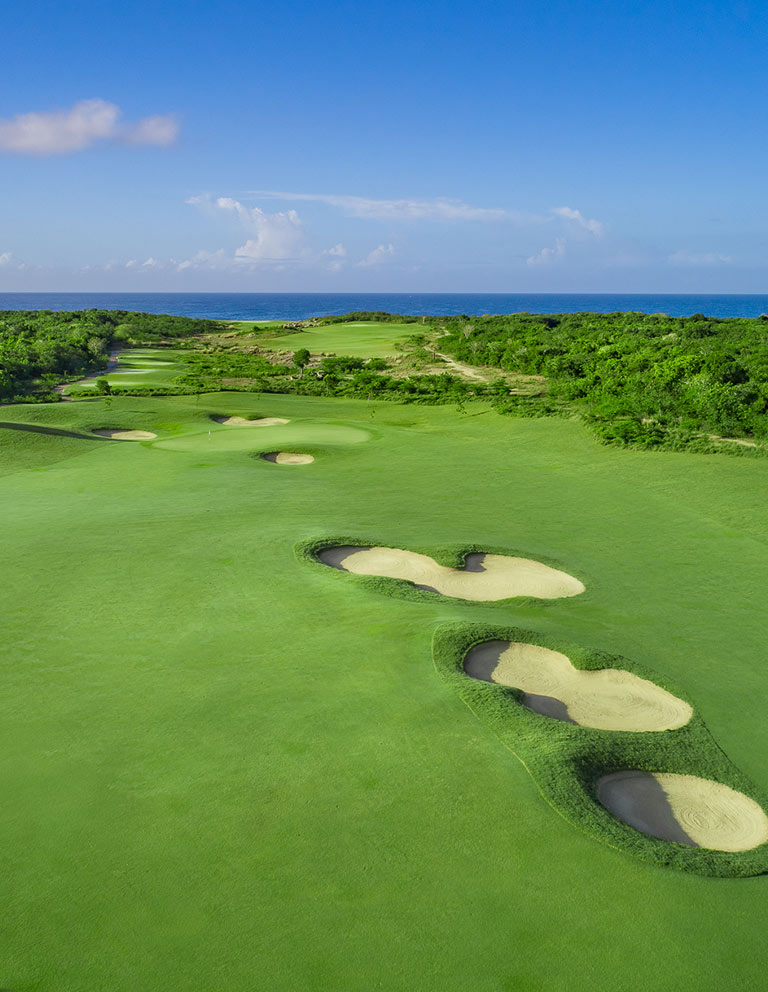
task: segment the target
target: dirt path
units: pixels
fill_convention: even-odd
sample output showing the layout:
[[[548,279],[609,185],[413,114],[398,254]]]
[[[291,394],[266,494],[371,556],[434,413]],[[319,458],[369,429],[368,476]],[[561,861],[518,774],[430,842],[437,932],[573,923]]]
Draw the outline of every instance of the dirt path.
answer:
[[[456,361],[444,353],[436,352],[436,356],[442,359],[452,370],[465,377],[470,378],[484,382],[488,381],[488,375],[483,373],[472,367]]]
[[[107,364],[105,369],[96,373],[62,384],[55,386],[53,391],[61,395],[62,401],[72,401],[72,397],[67,396],[64,392],[65,389],[73,385],[96,380],[104,375],[114,371],[118,364],[121,349],[117,348],[112,350],[109,355]]]

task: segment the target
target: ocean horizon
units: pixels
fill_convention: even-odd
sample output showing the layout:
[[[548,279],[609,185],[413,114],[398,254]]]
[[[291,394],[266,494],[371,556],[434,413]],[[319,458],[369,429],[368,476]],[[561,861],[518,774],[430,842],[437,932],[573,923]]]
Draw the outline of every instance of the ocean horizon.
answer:
[[[0,310],[64,310],[113,309],[225,320],[300,320],[312,317],[339,315],[354,311],[384,311],[397,314],[438,316],[528,313],[621,312],[661,313],[671,316],[687,316],[697,313],[712,317],[756,317],[768,311],[768,294],[573,294],[347,293],[73,293],[0,293]]]

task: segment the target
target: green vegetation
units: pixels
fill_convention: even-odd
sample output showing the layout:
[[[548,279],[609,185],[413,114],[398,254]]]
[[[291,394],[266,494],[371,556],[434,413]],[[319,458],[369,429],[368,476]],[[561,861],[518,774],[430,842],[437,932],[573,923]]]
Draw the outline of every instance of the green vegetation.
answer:
[[[550,400],[561,401],[582,410],[598,435],[604,442],[645,447],[705,447],[713,440],[748,437],[768,441],[768,315],[757,319],[718,319],[697,315],[679,318],[635,313],[546,315],[518,314],[507,316],[445,318],[439,322],[445,336],[438,339],[442,349],[464,361],[545,376],[550,384]]]
[[[89,310],[76,312],[58,311],[0,311],[0,400],[50,401],[58,398],[52,391],[54,386],[106,366],[110,348],[115,345],[184,339],[212,331],[221,326],[219,322],[164,315],[154,315],[120,311]]]
[[[595,783],[603,774],[630,769],[691,775],[721,782],[749,796],[768,809],[766,798],[727,758],[708,732],[693,700],[694,714],[689,723],[675,731],[622,733],[579,726],[541,716],[521,704],[523,693],[516,689],[472,679],[464,672],[463,663],[469,648],[488,640],[505,640],[536,644],[564,653],[578,669],[594,671],[605,668],[625,669],[666,689],[679,698],[686,699],[685,690],[665,677],[623,657],[597,652],[520,629],[462,623],[437,628],[433,643],[433,657],[438,671],[475,714],[486,721],[531,774],[545,800],[572,825],[607,844],[656,865],[712,876],[735,877],[768,873],[768,845],[737,853],[698,849],[665,842],[635,830],[609,813],[595,798]]]
[[[227,390],[397,400],[410,403],[463,403],[474,398],[489,398],[500,413],[526,417],[582,415],[602,442],[622,446],[763,455],[768,451],[768,319],[671,318],[663,315],[625,314],[578,314],[427,318],[364,312],[297,322],[242,322],[234,324],[114,311],[87,311],[80,313],[0,313],[0,399],[52,400],[55,385],[104,367],[109,349],[123,343],[160,343],[164,350],[123,352],[118,371],[106,376],[112,391],[140,395],[198,393]],[[97,389],[94,378],[67,386],[67,396],[87,395]],[[177,350],[163,354],[171,343]]]
[[[463,408],[277,394],[94,397],[71,403],[4,406],[1,412],[0,511],[3,521],[3,643],[0,743],[4,790],[0,840],[4,940],[0,944],[0,986],[30,992],[220,989],[313,989],[341,992],[373,985],[387,992],[511,992],[517,990],[712,992],[733,986],[759,992],[768,966],[763,935],[768,896],[765,877],[720,879],[660,868],[597,841],[553,812],[522,765],[498,741],[498,686],[473,714],[433,668],[429,644],[440,627],[446,652],[460,651],[462,638],[516,626],[541,643],[577,645],[630,659],[694,703],[698,721],[685,736],[700,759],[703,725],[760,795],[768,789],[768,737],[764,732],[766,618],[754,599],[768,572],[767,461],[599,446],[576,419],[510,419],[475,401]],[[587,593],[569,600],[488,605],[423,596],[382,595],[361,579],[298,560],[293,549],[341,534],[369,534],[388,546],[412,548],[515,548],[531,558],[557,562],[587,583]],[[223,428],[212,416],[285,417],[317,456],[313,464],[285,471],[253,456],[283,428]],[[557,733],[536,744],[539,786],[568,742]],[[105,426],[157,432],[157,442],[96,440],[89,431]],[[606,743],[597,732],[583,760],[604,762]]]

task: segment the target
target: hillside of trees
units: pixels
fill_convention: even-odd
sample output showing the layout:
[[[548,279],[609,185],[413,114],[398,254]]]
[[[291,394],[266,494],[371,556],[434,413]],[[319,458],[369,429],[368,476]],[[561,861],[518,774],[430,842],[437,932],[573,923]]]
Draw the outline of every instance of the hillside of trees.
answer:
[[[682,318],[635,313],[523,315],[444,318],[432,321],[440,350],[465,363],[545,376],[549,386],[548,404],[561,403],[581,411],[603,441],[640,446],[695,447],[700,440],[716,437],[768,440],[768,314],[756,319],[714,319],[700,314]]]
[[[191,318],[120,311],[87,310],[78,312],[56,311],[0,311],[0,401],[39,401],[59,398],[51,391],[55,385],[104,367],[111,347],[122,344],[156,343],[173,340],[177,347],[186,339],[222,327],[218,322]]]

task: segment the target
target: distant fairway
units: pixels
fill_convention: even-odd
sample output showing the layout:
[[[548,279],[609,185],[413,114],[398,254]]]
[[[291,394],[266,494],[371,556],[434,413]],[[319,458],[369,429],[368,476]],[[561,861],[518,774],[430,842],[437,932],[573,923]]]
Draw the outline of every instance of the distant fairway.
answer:
[[[312,353],[322,352],[359,357],[389,357],[397,354],[395,343],[419,332],[420,327],[418,323],[403,324],[375,322],[348,322],[307,328],[302,331],[277,337],[265,337],[259,340],[259,345],[270,350],[291,351],[306,348]]]
[[[763,790],[768,790],[766,575],[768,571],[768,462],[756,459],[624,450],[598,446],[577,421],[501,418],[482,405],[427,407],[291,396],[221,393],[187,397],[122,397],[0,408],[0,579],[3,588],[0,738],[3,790],[0,823],[0,987],[21,992],[358,992],[714,992],[765,989],[768,878],[713,879],[651,866],[595,840],[552,811],[526,769],[434,670],[431,637],[445,621],[517,625],[549,637],[626,656],[681,684],[726,755]],[[584,580],[585,593],[555,600],[489,604],[374,588],[365,577],[298,560],[296,544],[339,535],[415,552],[464,542],[544,561]],[[147,431],[158,439],[124,443],[94,435],[94,430]],[[257,455],[308,452],[315,462],[291,467]],[[286,419],[272,426],[224,426],[215,417]]]
[[[117,368],[103,376],[114,388],[164,386],[172,384],[174,378],[184,372],[184,367],[179,358],[179,353],[171,349],[140,348],[142,349],[121,349]],[[96,378],[103,378],[99,376],[72,383],[64,389],[65,395],[74,390],[92,390],[96,392]]]

